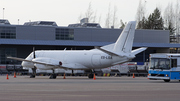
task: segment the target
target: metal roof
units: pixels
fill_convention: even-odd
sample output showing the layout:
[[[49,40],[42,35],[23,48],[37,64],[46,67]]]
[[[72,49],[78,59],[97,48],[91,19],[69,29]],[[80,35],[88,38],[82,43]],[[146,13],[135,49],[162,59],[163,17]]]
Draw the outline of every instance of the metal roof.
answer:
[[[55,40],[55,41],[53,40],[49,41],[51,40],[45,41],[47,40],[29,40],[13,39],[0,39],[0,45],[49,45],[64,46],[102,46],[114,43],[112,42],[95,42],[85,41],[81,41],[65,40]],[[157,47],[162,48],[180,48],[180,44],[168,43],[133,43],[133,47],[154,47],[159,48]]]

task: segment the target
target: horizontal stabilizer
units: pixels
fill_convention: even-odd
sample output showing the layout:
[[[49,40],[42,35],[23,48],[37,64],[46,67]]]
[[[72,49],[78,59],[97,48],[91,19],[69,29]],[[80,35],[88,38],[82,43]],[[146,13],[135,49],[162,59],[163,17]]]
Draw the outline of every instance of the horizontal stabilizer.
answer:
[[[139,48],[132,51],[131,54],[135,55],[147,49],[147,47],[141,47],[143,48]]]

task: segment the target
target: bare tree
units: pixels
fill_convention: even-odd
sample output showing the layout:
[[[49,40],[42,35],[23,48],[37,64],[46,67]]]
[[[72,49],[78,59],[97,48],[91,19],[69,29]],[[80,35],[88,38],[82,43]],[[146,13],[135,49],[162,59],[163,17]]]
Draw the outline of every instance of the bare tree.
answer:
[[[81,13],[78,18],[78,21],[76,22],[80,22],[80,21],[83,17],[82,13]]]
[[[125,25],[121,19],[120,21],[120,27],[122,30],[125,26]]]
[[[175,22],[175,16],[173,6],[172,2],[171,4],[170,2],[166,8],[165,7],[164,16],[164,24],[166,25],[164,25],[166,28],[170,26],[170,25],[174,27],[175,25],[174,20]]]
[[[91,6],[91,2],[90,2],[87,10],[85,14],[85,17],[88,18],[89,23],[90,22],[92,22],[93,18],[93,12],[94,14],[92,7]]]
[[[112,24],[113,27],[117,27],[117,19],[118,21],[117,14],[117,8],[118,7],[114,6],[113,18],[112,21],[113,19]]]
[[[106,15],[105,26],[106,28],[110,28],[111,22],[110,23],[111,19],[111,4],[109,2],[108,13]]]
[[[179,36],[180,34],[180,6],[179,8],[180,4],[179,0],[176,1],[175,10],[175,24],[176,32],[175,30],[176,35]],[[177,40],[179,44],[179,37],[178,36],[177,39]]]
[[[97,10],[96,10],[93,17],[93,21],[91,22],[95,23],[96,21],[96,16]]]
[[[138,29],[142,28],[142,26],[141,22],[143,18],[145,15],[146,7],[145,9],[146,4],[146,0],[143,4],[141,1],[141,0],[139,2],[139,3],[136,15],[137,27]]]
[[[101,24],[101,13],[99,16],[98,23]]]
[[[170,30],[170,34],[173,35],[174,35],[178,36],[180,33],[180,24],[179,26],[180,22],[179,19],[180,21],[180,9],[179,6],[180,6],[179,2],[180,4],[179,0],[177,0],[176,4],[174,6],[173,3],[169,3],[165,9],[164,12],[164,21],[166,29]],[[179,37],[177,37],[177,41],[179,44]]]

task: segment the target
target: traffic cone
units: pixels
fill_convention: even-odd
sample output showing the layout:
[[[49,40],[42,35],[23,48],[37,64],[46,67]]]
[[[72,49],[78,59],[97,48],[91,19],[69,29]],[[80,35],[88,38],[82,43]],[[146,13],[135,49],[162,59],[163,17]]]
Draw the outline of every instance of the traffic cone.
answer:
[[[135,78],[134,72],[133,74],[133,78]]]
[[[96,80],[95,73],[94,74],[93,80]]]
[[[14,72],[14,78],[16,78],[16,72]]]
[[[6,77],[7,81],[9,78],[7,73],[7,79]]]
[[[63,79],[66,79],[65,74],[64,72],[64,76]]]

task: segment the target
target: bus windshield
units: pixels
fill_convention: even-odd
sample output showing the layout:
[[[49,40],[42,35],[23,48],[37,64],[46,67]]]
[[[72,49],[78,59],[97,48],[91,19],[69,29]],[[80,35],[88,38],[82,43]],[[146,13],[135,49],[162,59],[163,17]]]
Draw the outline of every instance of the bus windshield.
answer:
[[[150,69],[170,69],[170,59],[160,58],[151,58],[150,63]]]

